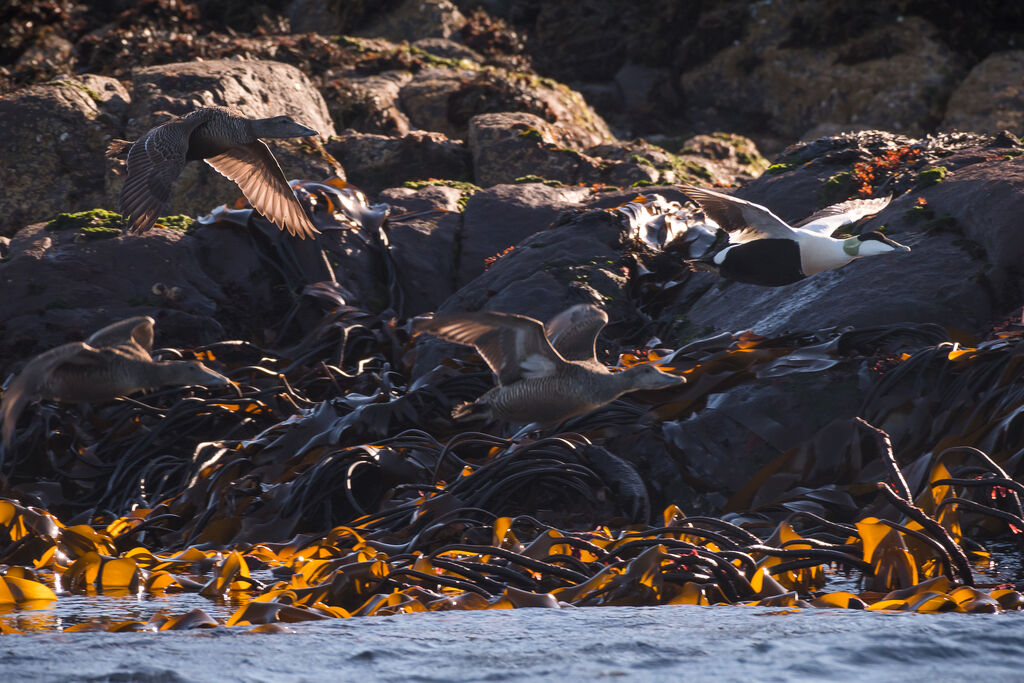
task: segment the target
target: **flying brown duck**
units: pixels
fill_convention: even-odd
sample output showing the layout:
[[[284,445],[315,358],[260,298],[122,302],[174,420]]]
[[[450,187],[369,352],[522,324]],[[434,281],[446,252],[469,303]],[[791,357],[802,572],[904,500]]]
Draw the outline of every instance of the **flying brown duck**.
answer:
[[[551,339],[540,322],[526,316],[492,312],[448,314],[416,322],[413,330],[435,335],[447,341],[475,347],[498,379],[498,384],[474,402],[459,406],[452,412],[455,418],[478,415],[514,423],[554,424],[599,408],[626,393],[638,390],[667,388],[684,384],[684,378],[667,374],[653,365],[639,365],[620,372],[611,372],[594,357],[594,340],[608,318],[603,311],[592,306],[576,306],[555,317],[548,325],[549,334],[559,338],[559,348],[574,358],[568,358],[553,347]]]
[[[119,156],[128,148],[127,175],[120,197],[120,211],[129,221],[129,231],[139,234],[151,228],[170,200],[172,187],[187,161],[202,159],[220,173],[238,184],[241,191],[258,212],[291,234],[304,239],[319,233],[296,198],[280,166],[269,148],[260,138],[289,138],[317,135],[316,131],[297,123],[286,115],[260,119],[249,119],[230,109],[221,107],[204,107],[151,129],[134,143],[121,140],[114,140],[107,151],[110,156]]]
[[[54,399],[62,401],[102,402],[143,389],[152,389],[166,385],[218,385],[231,383],[229,379],[196,361],[159,362],[152,360],[151,353],[154,334],[154,320],[146,315],[127,319],[103,328],[83,342],[68,343],[45,352],[32,359],[12,381],[3,395],[2,412],[3,446],[8,447],[19,416],[25,405],[36,399]]]

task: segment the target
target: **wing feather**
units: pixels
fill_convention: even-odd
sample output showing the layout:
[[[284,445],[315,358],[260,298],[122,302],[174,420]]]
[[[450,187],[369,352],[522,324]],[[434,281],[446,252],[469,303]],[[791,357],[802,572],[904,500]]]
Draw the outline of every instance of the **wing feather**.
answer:
[[[608,316],[602,309],[590,304],[579,304],[569,308],[550,319],[544,326],[547,336],[554,348],[567,360],[596,361],[596,340],[599,333],[607,324]]]
[[[436,316],[432,319],[416,322],[415,331],[429,333],[451,342],[475,347],[503,386],[526,377],[538,377],[552,374],[565,360],[551,345],[540,322],[525,316],[492,312],[476,312]]]
[[[279,227],[300,238],[312,237],[319,232],[310,220],[288,183],[276,159],[267,145],[259,139],[252,143],[236,146],[223,153],[204,160],[221,174],[237,183],[243,193],[257,211]]]
[[[792,228],[764,206],[704,188],[689,186],[681,186],[682,191],[696,203],[720,227],[730,233],[730,241],[735,244],[756,239],[774,238],[779,239],[793,239],[794,235]]]
[[[795,228],[827,236],[844,226],[881,212],[892,200],[892,196],[879,198],[867,199],[854,199],[829,206],[811,215],[794,225]]]

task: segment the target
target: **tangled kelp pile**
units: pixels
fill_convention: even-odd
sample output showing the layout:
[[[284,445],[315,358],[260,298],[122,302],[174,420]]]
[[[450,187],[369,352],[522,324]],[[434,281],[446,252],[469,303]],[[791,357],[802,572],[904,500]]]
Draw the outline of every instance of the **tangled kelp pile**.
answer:
[[[1021,454],[1006,457],[1024,400],[1015,371],[1024,352],[1020,332],[1005,333],[973,350],[942,342],[913,354],[873,361],[891,366],[870,393],[863,412],[905,439],[925,420],[942,420],[942,434],[963,434],[1000,457],[1003,467],[976,448],[959,445],[909,458],[910,442],[895,454],[885,433],[859,420],[846,447],[858,450],[859,458],[844,458],[841,446],[825,461],[820,443],[785,454],[754,479],[764,491],[788,471],[803,469],[806,483],[825,476],[836,484],[788,489],[784,496],[723,517],[687,516],[671,505],[657,526],[649,526],[650,499],[634,466],[601,445],[600,429],[518,442],[482,433],[454,431],[443,408],[455,395],[480,391],[481,373],[469,363],[457,363],[410,387],[384,361],[407,350],[400,327],[341,306],[333,312],[332,334],[286,358],[238,341],[182,354],[224,364],[240,384],[241,396],[177,397],[168,392],[118,402],[86,416],[47,405],[20,438],[23,447],[39,441],[50,462],[8,461],[7,474],[23,482],[54,478],[53,485],[37,484],[36,501],[79,513],[70,527],[40,508],[0,502],[0,520],[5,531],[3,603],[28,607],[56,599],[50,584],[70,593],[195,591],[213,600],[229,598],[242,603],[226,625],[251,625],[432,610],[568,606],[744,603],[773,606],[988,612],[1024,607],[1022,593],[984,577],[992,558],[974,538],[1024,530],[1020,483],[1009,476]],[[848,333],[823,344],[780,346],[745,335],[687,362],[698,350],[648,354],[644,362],[670,362],[692,382],[657,412],[688,411],[710,381],[738,381],[757,367],[768,377],[784,364],[814,372],[865,342]],[[201,611],[138,622],[88,621],[72,629],[166,630],[220,625]],[[831,580],[851,585],[850,575],[861,577],[860,590],[827,590]],[[15,483],[24,500],[31,486]],[[337,365],[323,358],[341,350]]]
[[[630,293],[647,314],[647,324],[617,333],[618,366],[652,362],[689,380],[672,391],[626,398],[541,434],[513,439],[497,424],[470,431],[451,421],[450,406],[480,395],[493,381],[480,362],[458,355],[417,376],[413,369],[423,348],[394,313],[403,303],[390,279],[391,306],[375,314],[348,303],[342,287],[331,278],[304,286],[270,346],[235,339],[186,350],[158,349],[154,356],[203,360],[239,385],[225,390],[168,390],[88,408],[44,403],[23,419],[3,465],[5,501],[1,501],[3,604],[31,608],[57,599],[52,585],[69,594],[189,592],[241,604],[227,623],[275,629],[280,622],[430,610],[613,605],[746,604],[938,611],[992,612],[1024,606],[1016,576],[997,573],[984,542],[1017,543],[1024,524],[1019,478],[1024,332],[1013,322],[975,346],[963,347],[936,324],[911,324],[806,332],[768,338],[749,333],[723,334],[666,349],[672,322],[658,319],[658,299],[673,287],[658,256],[682,232],[686,251],[701,241],[672,204],[651,196],[598,217],[628,223],[636,271]],[[864,399],[854,413],[865,418],[842,417],[766,464],[714,514],[702,514],[657,474],[695,438],[690,423],[732,390],[830,374],[854,378]],[[320,229],[357,231],[387,254],[386,214],[344,183],[298,185]],[[329,258],[295,250],[250,210],[222,208],[205,221],[238,222],[269,238],[262,253],[281,281],[293,287],[332,268]],[[142,621],[89,620],[71,629],[166,630],[220,625],[201,610]],[[731,414],[772,443],[795,425],[774,423],[737,402]],[[707,491],[715,483],[691,467],[686,484]],[[349,227],[327,227],[340,211]],[[500,271],[515,253],[499,259],[489,273]],[[20,631],[17,615],[2,628]],[[665,510],[652,527],[652,510]]]

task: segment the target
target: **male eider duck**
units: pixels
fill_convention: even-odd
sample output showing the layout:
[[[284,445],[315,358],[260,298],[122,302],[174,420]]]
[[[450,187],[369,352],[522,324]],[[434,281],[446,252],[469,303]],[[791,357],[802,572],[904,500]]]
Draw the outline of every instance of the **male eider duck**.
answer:
[[[577,359],[570,360],[552,346],[552,342],[540,321],[521,315],[492,312],[448,314],[417,322],[413,330],[435,335],[447,341],[475,347],[497,378],[498,385],[473,402],[457,406],[453,412],[455,418],[479,416],[515,423],[555,424],[598,408],[629,392],[678,386],[686,383],[684,378],[667,374],[653,365],[638,365],[614,374],[594,358],[594,339],[607,318],[603,311],[590,306],[571,308],[549,322],[549,330],[561,337],[563,348]]]
[[[879,212],[890,202],[891,198],[852,200],[826,207],[793,226],[788,225],[764,206],[703,188],[683,186],[682,190],[721,228],[729,233],[729,244],[712,256],[687,261],[692,267],[717,272],[720,276],[739,282],[767,286],[780,286],[795,282],[822,271],[840,267],[857,258],[895,252],[909,252],[910,248],[873,231],[845,239],[835,239],[829,236],[839,228]]]
[[[122,395],[145,389],[153,389],[166,385],[202,385],[207,386],[229,384],[230,380],[197,361],[160,362],[152,360],[151,353],[154,334],[154,320],[146,315],[127,319],[103,328],[84,341],[66,344],[47,351],[32,359],[12,381],[3,395],[2,412],[2,432],[5,449],[9,446],[19,416],[25,405],[36,399],[99,402],[108,401]]]
[[[129,231],[139,234],[151,228],[170,200],[172,187],[187,161],[202,159],[220,173],[236,183],[254,208],[268,219],[293,235],[304,239],[318,233],[295,195],[271,150],[260,138],[286,138],[311,136],[319,133],[284,116],[256,119],[245,118],[231,109],[220,107],[204,107],[151,129],[134,143],[122,140],[114,140],[107,151],[110,156],[119,156],[128,148],[126,180],[120,195],[120,211],[129,221]]]

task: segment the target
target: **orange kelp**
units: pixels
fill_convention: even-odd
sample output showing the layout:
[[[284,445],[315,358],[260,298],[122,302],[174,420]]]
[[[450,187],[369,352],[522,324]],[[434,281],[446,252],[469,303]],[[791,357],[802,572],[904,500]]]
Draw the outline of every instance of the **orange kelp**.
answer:
[[[936,457],[924,498],[936,518],[914,503],[884,433],[864,423],[863,427],[886,453],[893,485],[878,484],[885,497],[901,514],[894,520],[865,515],[853,525],[830,522],[805,512],[793,512],[763,539],[742,526],[711,517],[688,517],[675,507],[666,508],[661,525],[600,526],[584,531],[562,531],[531,516],[499,517],[465,501],[487,503],[481,496],[495,480],[493,466],[525,462],[530,470],[561,466],[573,472],[571,462],[537,459],[530,444],[502,446],[505,452],[481,467],[466,464],[453,481],[417,490],[414,501],[357,518],[322,535],[299,535],[286,542],[249,544],[232,549],[192,546],[177,553],[162,553],[125,543],[153,511],[138,511],[98,529],[87,525],[66,526],[47,512],[0,500],[0,523],[6,538],[0,593],[2,603],[26,607],[58,598],[46,584],[57,584],[68,593],[166,593],[192,591],[216,601],[228,596],[246,601],[225,625],[255,625],[329,618],[446,610],[619,605],[714,604],[902,610],[924,612],[993,612],[1024,607],[1024,595],[1005,586],[979,587],[974,574],[988,565],[989,554],[979,548],[964,551],[963,516],[976,512],[1024,525],[1015,514],[976,502],[962,509],[961,489],[980,486],[1014,495],[1024,491],[1022,484],[997,477],[958,480],[943,464],[955,449]],[[201,628],[222,625],[200,609],[178,616],[159,615],[145,622],[87,622],[72,629],[129,631]],[[859,593],[823,590],[837,571],[860,573],[867,589]],[[267,585],[251,576],[252,567],[270,571],[275,580]],[[208,574],[204,583],[187,575]]]
[[[747,604],[923,610],[993,611],[1020,607],[1021,595],[987,574],[991,557],[976,539],[1017,537],[1024,524],[1017,473],[1024,392],[1017,378],[1024,349],[1019,332],[1002,333],[974,347],[959,347],[936,325],[897,325],[841,332],[826,330],[770,339],[751,334],[724,335],[672,349],[642,349],[620,355],[620,364],[656,363],[691,380],[652,409],[638,399],[618,402],[567,424],[565,432],[519,441],[460,429],[450,419],[449,406],[486,391],[489,373],[475,360],[448,359],[415,382],[407,381],[412,353],[407,328],[347,305],[336,287],[323,283],[307,287],[295,309],[325,308],[310,333],[282,333],[278,351],[240,340],[163,354],[212,363],[239,383],[239,393],[189,394],[176,390],[84,409],[45,403],[24,417],[3,467],[8,500],[0,506],[0,554],[8,605],[21,609],[61,594],[190,592],[245,603],[229,622],[250,624],[425,610],[577,605]],[[628,445],[635,434],[675,443],[678,423],[732,387],[855,369],[873,382],[858,412],[870,421],[843,418],[770,462],[729,500],[725,516],[686,515],[670,505],[658,526],[649,526],[655,481],[640,476],[643,452]],[[75,628],[129,630],[212,626],[221,623],[203,612],[139,622],[96,622]],[[756,414],[733,413],[771,438],[773,426],[756,423]],[[641,421],[648,410],[664,421],[659,431]],[[855,594],[843,574],[864,577]]]

